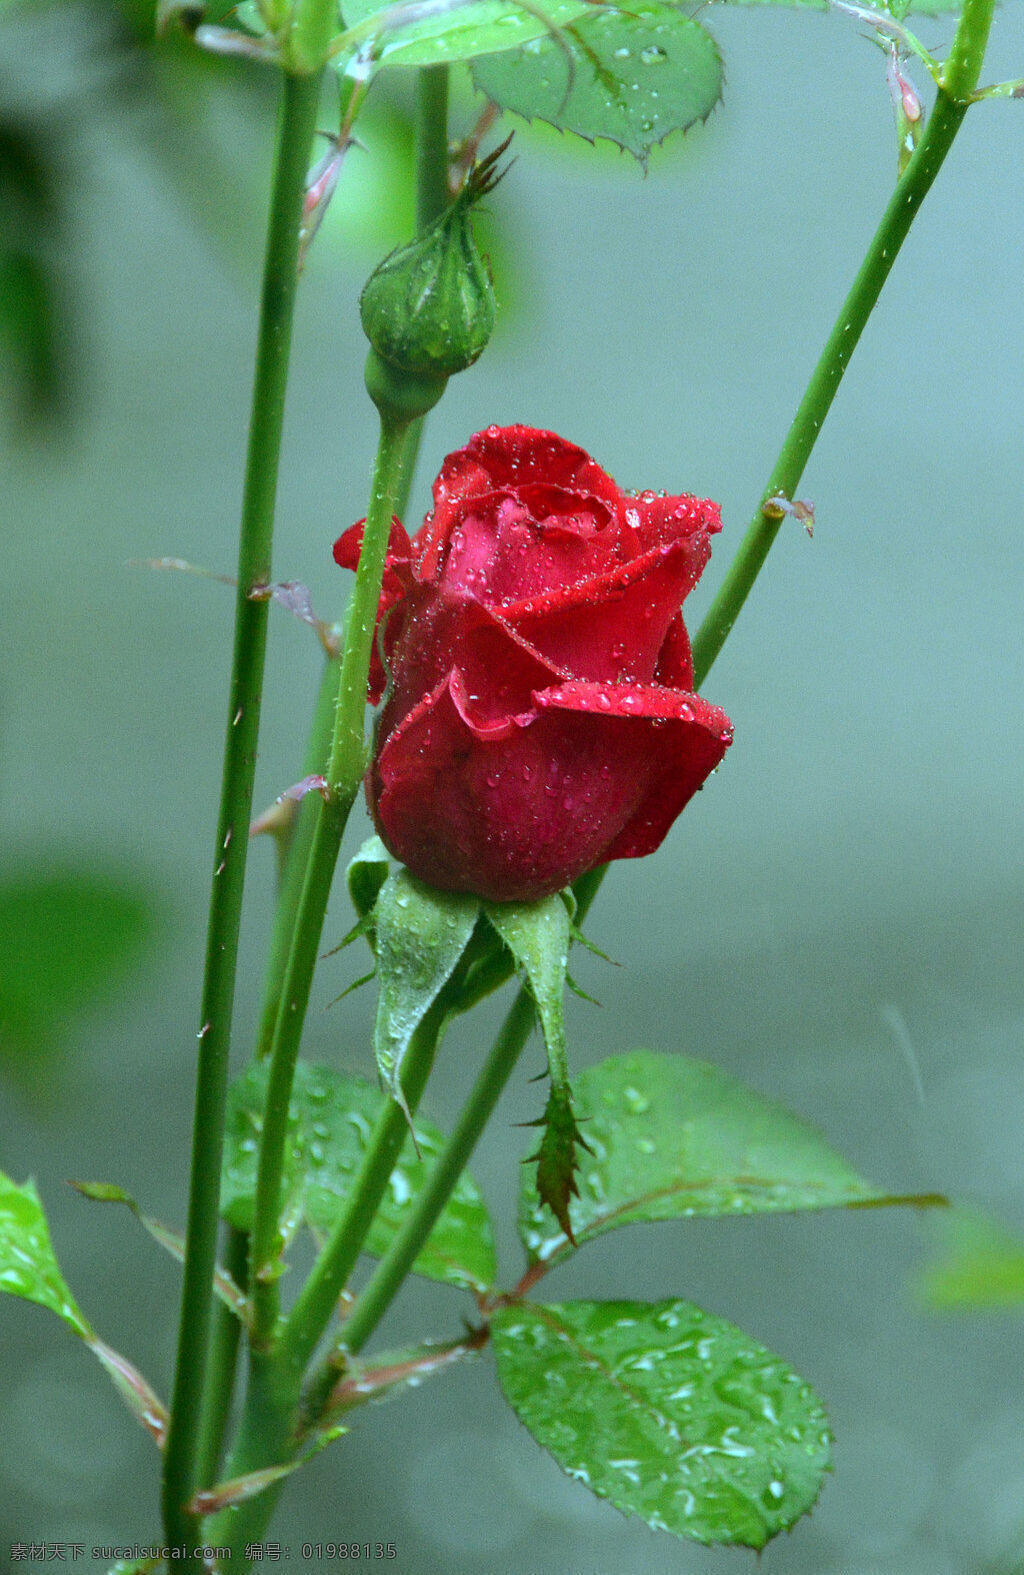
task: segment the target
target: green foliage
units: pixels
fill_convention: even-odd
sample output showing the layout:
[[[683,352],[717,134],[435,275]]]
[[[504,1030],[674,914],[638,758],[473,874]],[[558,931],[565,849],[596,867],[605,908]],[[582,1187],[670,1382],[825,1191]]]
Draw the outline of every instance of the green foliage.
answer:
[[[627,11],[593,11],[561,38],[539,38],[513,53],[485,57],[473,65],[474,84],[499,107],[530,120],[537,118],[591,141],[602,136],[620,145],[645,165],[651,148],[674,131],[683,131],[707,117],[722,94],[722,64],[715,41],[700,24],[671,5],[648,1]]]
[[[479,900],[467,894],[437,891],[423,884],[402,867],[390,874],[381,888],[373,911],[379,982],[378,1008],[374,1033],[374,1051],[381,1078],[389,1094],[407,1112],[401,1085],[401,1066],[413,1034],[454,971],[472,935],[479,913]]]
[[[685,1217],[784,1212],[903,1201],[936,1202],[936,1198],[895,1199],[860,1177],[812,1127],[708,1063],[637,1050],[586,1069],[575,1082],[577,1102],[589,1150],[577,1173],[578,1192],[568,1211],[578,1243],[623,1224]],[[526,1173],[520,1209],[520,1233],[532,1258],[548,1259],[567,1250],[566,1233],[555,1228],[530,1176]]]
[[[792,1370],[738,1328],[684,1301],[649,1303],[622,1301],[509,1306],[497,1312],[492,1327],[501,1387],[517,1415],[563,1469],[628,1515],[637,1515],[652,1527],[707,1543],[740,1543],[757,1549],[812,1508],[830,1464],[828,1422],[816,1395]]]
[[[517,48],[572,23],[588,12],[589,5],[578,0],[542,0],[537,6],[521,7],[506,0],[472,0],[467,4],[454,4],[423,17],[378,31],[377,57],[383,65],[416,66],[457,63],[495,52]],[[349,29],[358,29],[360,41],[375,35],[372,19],[388,9],[389,0],[349,0],[343,9]],[[349,61],[342,55],[336,63],[343,71]]]
[[[363,1080],[332,1069],[298,1063],[290,1113],[290,1135],[285,1155],[282,1228],[287,1238],[304,1222],[318,1235],[328,1236],[342,1213],[352,1184],[387,1097]],[[414,1272],[441,1282],[483,1291],[493,1283],[496,1267],[490,1220],[479,1192],[469,1176],[464,1173],[414,1265]],[[254,1067],[229,1092],[221,1208],[223,1216],[238,1228],[251,1229],[257,1169],[257,1152],[267,1080],[266,1063]],[[417,1118],[415,1132],[420,1154],[408,1138],[366,1242],[367,1252],[382,1256],[403,1224],[445,1140],[432,1124]]]
[[[153,910],[140,884],[98,872],[70,867],[40,875],[33,868],[0,880],[0,1063],[16,1075],[31,1076],[36,1058],[54,1049],[53,1033],[69,1016],[103,996],[137,965],[139,954],[152,929]]]
[[[61,1273],[51,1244],[47,1222],[34,1184],[30,1179],[21,1188],[0,1172],[0,1291],[26,1299],[50,1310],[67,1323],[82,1339],[90,1340],[91,1332]]]
[[[924,1271],[920,1282],[923,1294],[932,1307],[940,1310],[1007,1309],[1024,1307],[1024,1240],[1012,1234],[991,1218],[957,1209],[941,1222],[942,1250],[937,1260]]]

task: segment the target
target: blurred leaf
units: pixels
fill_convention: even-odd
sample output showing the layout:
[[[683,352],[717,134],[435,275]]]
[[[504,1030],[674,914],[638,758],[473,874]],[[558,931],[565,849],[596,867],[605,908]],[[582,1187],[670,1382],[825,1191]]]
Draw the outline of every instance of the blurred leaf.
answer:
[[[1024,1241],[1003,1228],[999,1223],[983,1215],[956,1209],[941,1223],[942,1251],[936,1261],[923,1272],[920,1283],[923,1296],[934,1308],[942,1310],[999,1309],[1024,1307]]]
[[[738,1543],[757,1549],[812,1508],[831,1460],[826,1415],[812,1389],[785,1364],[736,1327],[684,1301],[643,1302],[621,1301],[509,1306],[498,1311],[491,1326],[502,1389],[521,1421],[567,1472],[627,1515],[637,1515],[652,1527],[707,1543]]]
[[[140,953],[153,932],[153,905],[139,882],[70,866],[42,874],[29,870],[0,879],[0,1066],[17,1076],[32,1078],[39,1059],[55,1053],[54,1032],[66,1019],[104,996],[137,966]]]
[[[590,1153],[577,1170],[578,1194],[568,1209],[578,1243],[621,1225],[685,1217],[784,1212],[847,1206],[942,1202],[931,1194],[918,1198],[893,1197],[861,1178],[813,1128],[712,1065],[688,1058],[637,1051],[604,1061],[584,1071],[575,1082],[577,1104]],[[531,1177],[525,1173],[518,1228],[531,1257],[546,1260],[569,1249],[566,1238],[540,1203]]]
[[[286,1238],[304,1221],[318,1234],[329,1234],[342,1212],[355,1174],[361,1162],[375,1124],[384,1109],[386,1096],[365,1081],[332,1069],[298,1063],[292,1101],[290,1135],[285,1158],[283,1228]],[[482,1291],[494,1284],[496,1264],[490,1221],[478,1189],[465,1172],[413,1266],[416,1273],[445,1283]],[[221,1203],[222,1216],[240,1229],[251,1229],[257,1168],[257,1150],[265,1099],[267,1065],[256,1065],[230,1090]],[[403,1223],[445,1140],[432,1124],[417,1118],[415,1127],[421,1157],[408,1137],[367,1240],[367,1252],[382,1255]]]
[[[184,1262],[186,1246],[185,1237],[144,1213],[133,1197],[116,1184],[72,1180],[69,1184],[85,1199],[98,1202],[115,1202],[125,1205],[152,1238],[180,1263]],[[248,1316],[247,1298],[229,1274],[219,1265],[214,1265],[213,1290],[228,1309],[245,1322]]]
[[[380,1076],[390,1096],[400,1105],[412,1125],[401,1084],[402,1067],[412,1036],[457,966],[475,929],[480,908],[479,899],[464,893],[435,890],[416,879],[402,866],[388,874],[377,896],[373,916],[379,990],[374,1036],[374,1053]]]
[[[29,1300],[54,1312],[85,1340],[92,1339],[92,1333],[60,1272],[50,1239],[47,1222],[33,1180],[28,1181],[20,1188],[0,1172],[0,1291]]]
[[[521,46],[576,21],[591,8],[587,0],[543,0],[526,10],[505,0],[472,0],[467,4],[454,0],[447,8],[431,8],[430,14],[398,24],[392,23],[375,35],[378,40],[376,55],[382,65],[416,66],[454,63]],[[343,6],[347,27],[352,28],[392,9],[390,0],[350,0]],[[335,65],[343,72],[351,57],[338,57]],[[415,14],[415,5],[408,8]]]
[[[645,165],[651,148],[674,131],[683,131],[708,116],[721,96],[722,66],[716,43],[701,25],[671,5],[647,1],[636,9],[585,16],[565,37],[567,49],[551,38],[537,39],[515,52],[486,57],[473,65],[474,84],[499,107],[530,120],[538,118],[593,142],[598,136],[614,141]]]

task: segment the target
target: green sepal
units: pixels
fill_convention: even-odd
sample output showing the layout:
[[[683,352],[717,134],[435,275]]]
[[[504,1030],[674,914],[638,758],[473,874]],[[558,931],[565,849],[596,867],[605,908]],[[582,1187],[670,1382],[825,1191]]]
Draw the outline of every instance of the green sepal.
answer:
[[[536,1184],[540,1200],[548,1206],[568,1238],[573,1239],[568,1202],[576,1193],[577,1149],[589,1147],[578,1130],[569,1080],[564,1015],[564,994],[575,907],[561,892],[532,903],[484,903],[483,912],[525,975],[533,998],[546,1046],[551,1089],[543,1117],[531,1124],[544,1128],[540,1145],[529,1161],[537,1161]]]
[[[380,889],[374,909],[379,990],[378,1008],[374,1032],[374,1050],[378,1070],[387,1092],[399,1104],[413,1127],[401,1085],[401,1069],[412,1035],[455,970],[473,934],[480,911],[480,899],[468,894],[435,890],[416,879],[403,867],[392,872]]]
[[[346,880],[351,900],[358,914],[363,918],[370,914],[390,870],[390,854],[379,836],[373,835],[366,839],[349,863],[346,873]]]

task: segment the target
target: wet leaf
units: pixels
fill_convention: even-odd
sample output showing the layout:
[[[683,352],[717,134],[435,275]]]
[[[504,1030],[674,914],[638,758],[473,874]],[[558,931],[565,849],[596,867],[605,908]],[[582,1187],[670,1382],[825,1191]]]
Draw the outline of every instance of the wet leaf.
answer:
[[[435,890],[416,879],[402,866],[389,875],[379,891],[373,912],[379,991],[373,1050],[384,1086],[412,1123],[401,1085],[402,1064],[413,1034],[454,971],[474,932],[480,908],[479,899],[468,894]]]
[[[492,1327],[500,1381],[507,1399],[527,1428],[569,1474],[628,1515],[636,1515],[652,1527],[705,1543],[739,1543],[757,1549],[812,1508],[831,1460],[827,1418],[815,1393],[788,1366],[736,1327],[684,1301],[649,1303],[621,1301],[509,1306],[497,1312]]]
[[[1024,1306],[1024,1240],[1006,1230],[996,1221],[982,1215],[956,1210],[942,1224],[942,1254],[921,1275],[921,1290],[929,1305],[940,1310],[1001,1309]]]
[[[303,1222],[325,1236],[339,1219],[374,1126],[385,1106],[386,1095],[367,1082],[333,1069],[299,1063],[296,1070],[284,1180],[284,1228],[287,1236]],[[417,1274],[457,1286],[484,1291],[494,1282],[496,1265],[490,1221],[478,1189],[465,1172],[413,1267]],[[255,1066],[230,1090],[221,1204],[222,1216],[241,1229],[251,1229],[257,1166],[257,1150],[268,1072],[265,1063]],[[421,1157],[408,1138],[367,1241],[367,1252],[382,1256],[403,1223],[445,1140],[439,1129],[417,1117],[416,1132]]]
[[[29,1300],[56,1313],[83,1339],[92,1339],[92,1332],[80,1311],[61,1273],[51,1244],[47,1222],[33,1180],[20,1187],[0,1172],[0,1291]]]
[[[637,1051],[604,1061],[584,1071],[575,1081],[577,1105],[589,1149],[577,1172],[578,1193],[568,1209],[578,1243],[623,1224],[697,1216],[741,1215],[895,1203],[931,1204],[943,1201],[933,1196],[895,1198],[860,1177],[814,1128],[741,1084],[715,1066],[688,1058]],[[532,1257],[546,1259],[569,1250],[566,1236],[542,1205],[531,1177],[526,1173],[520,1211],[520,1234]]]
[[[581,0],[542,0],[525,10],[507,0],[479,0],[429,8],[429,14],[416,15],[417,6],[389,5],[387,0],[348,0],[343,7],[347,27],[353,28],[380,15],[382,25],[373,35],[378,39],[377,54],[381,64],[407,66],[450,64],[501,51],[516,48],[568,25],[586,13],[591,6]],[[349,62],[342,59],[336,62],[343,71]],[[365,31],[359,26],[360,40]]]
[[[561,39],[539,37],[513,53],[485,57],[473,65],[474,85],[502,109],[532,120],[536,118],[593,142],[598,137],[611,140],[646,164],[651,147],[707,118],[722,94],[722,66],[716,43],[704,27],[672,5],[647,0],[624,11],[594,8]]]
[[[570,1200],[578,1194],[576,1175],[579,1165],[576,1149],[588,1149],[588,1144],[580,1133],[573,1108],[571,1090],[566,1085],[551,1089],[543,1118],[536,1123],[544,1129],[538,1150],[530,1158],[536,1162],[536,1189],[539,1202],[547,1206],[557,1221],[562,1233],[575,1245],[575,1239],[569,1210]]]

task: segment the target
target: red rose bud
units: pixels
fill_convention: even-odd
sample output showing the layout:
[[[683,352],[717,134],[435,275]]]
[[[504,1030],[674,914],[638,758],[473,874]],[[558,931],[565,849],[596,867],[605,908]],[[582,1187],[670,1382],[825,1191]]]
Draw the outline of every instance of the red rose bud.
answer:
[[[550,433],[517,426],[487,429],[446,460],[433,489],[435,509],[412,542],[394,521],[379,613],[383,666],[376,658],[369,685],[374,702],[387,690],[365,787],[371,812],[383,842],[421,880],[444,889],[469,891],[494,901],[532,901],[551,894],[601,862],[651,853],[724,754],[733,734],[725,713],[694,695],[691,653],[680,607],[708,561],[711,535],[721,529],[718,506],[689,496],[627,495],[579,448]],[[363,527],[355,525],[335,543],[334,559],[348,569],[357,565]]]

